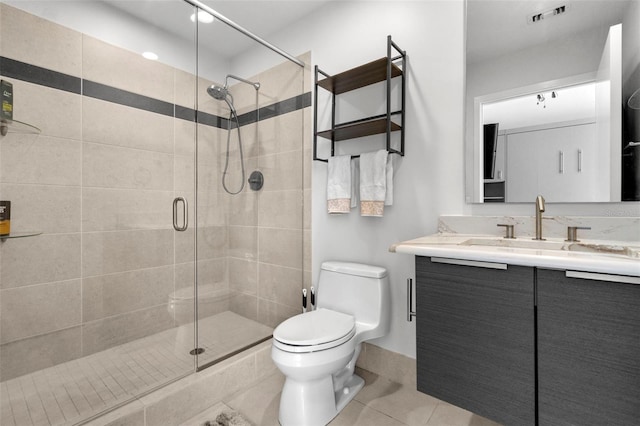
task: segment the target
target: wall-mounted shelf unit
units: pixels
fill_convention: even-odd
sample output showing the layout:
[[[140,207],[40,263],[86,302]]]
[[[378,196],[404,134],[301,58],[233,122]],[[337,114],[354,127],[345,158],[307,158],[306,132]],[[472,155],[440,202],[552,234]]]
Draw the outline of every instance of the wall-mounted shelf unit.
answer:
[[[325,138],[331,141],[331,156],[335,156],[335,142],[379,134],[386,134],[386,148],[388,152],[404,156],[405,92],[406,51],[401,50],[388,35],[387,40],[387,56],[360,66],[332,76],[315,67],[314,110],[314,137],[313,160],[328,162],[328,159],[318,158],[318,137]],[[366,86],[386,81],[386,113],[343,123],[336,123],[336,96],[348,92],[362,88]],[[331,92],[331,128],[318,132],[318,87]],[[391,111],[391,87],[393,78],[401,78],[401,110]],[[391,146],[391,132],[400,132],[400,148],[396,149]],[[398,115],[400,123],[391,120]],[[392,49],[399,54],[392,57]],[[320,74],[325,78],[319,79]]]

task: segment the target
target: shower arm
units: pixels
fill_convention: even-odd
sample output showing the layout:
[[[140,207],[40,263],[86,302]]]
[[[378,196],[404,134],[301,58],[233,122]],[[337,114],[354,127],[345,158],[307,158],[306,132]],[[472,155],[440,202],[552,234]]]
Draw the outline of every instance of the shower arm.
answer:
[[[258,82],[252,82],[250,81],[234,75],[230,74],[226,76],[225,81],[225,87],[228,87],[228,79],[231,78],[245,83],[254,86],[255,90],[258,91],[260,87],[260,83]]]

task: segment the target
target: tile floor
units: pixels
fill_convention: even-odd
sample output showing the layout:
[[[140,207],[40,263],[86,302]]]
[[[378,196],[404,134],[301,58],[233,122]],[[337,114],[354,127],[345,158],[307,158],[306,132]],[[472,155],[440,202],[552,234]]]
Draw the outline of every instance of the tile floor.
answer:
[[[46,426],[71,425],[124,402],[135,396],[154,389],[194,370],[194,357],[188,353],[193,346],[193,324],[171,329],[94,354],[25,375],[0,383],[0,426]],[[200,366],[270,335],[273,329],[228,311],[204,319],[199,321],[199,346],[206,350],[198,359]]]
[[[499,424],[452,405],[429,396],[359,368],[358,373],[365,379],[366,385],[347,406],[329,425],[334,426],[400,426],[404,425],[419,426],[500,426]],[[208,420],[214,420],[222,410],[231,409],[239,412],[256,426],[278,426],[278,413],[280,394],[285,378],[277,371],[250,389],[232,395],[209,409],[179,426],[202,426]]]

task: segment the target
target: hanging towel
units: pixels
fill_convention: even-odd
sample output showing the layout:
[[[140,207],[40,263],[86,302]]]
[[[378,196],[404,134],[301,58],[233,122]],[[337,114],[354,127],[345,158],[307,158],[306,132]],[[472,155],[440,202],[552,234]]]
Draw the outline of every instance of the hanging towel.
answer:
[[[367,216],[382,217],[384,212],[384,206],[386,197],[387,179],[386,173],[387,169],[388,152],[384,150],[373,152],[360,155],[360,194],[361,216]]]
[[[386,167],[386,191],[384,205],[389,206],[393,205],[393,157],[392,155],[388,155]]]
[[[359,199],[359,159],[360,158],[356,157],[351,160],[351,208],[357,207]]]
[[[350,155],[343,155],[328,158],[327,204],[328,214],[342,214],[349,213],[351,204],[352,181],[351,178],[351,159]]]

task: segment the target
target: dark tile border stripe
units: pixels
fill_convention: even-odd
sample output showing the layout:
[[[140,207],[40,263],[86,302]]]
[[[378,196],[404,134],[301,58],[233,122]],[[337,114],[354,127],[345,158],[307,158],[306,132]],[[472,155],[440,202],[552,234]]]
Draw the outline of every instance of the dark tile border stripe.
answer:
[[[174,104],[120,89],[87,80],[83,80],[83,95],[94,98],[131,107],[172,117],[174,116]]]
[[[47,87],[53,88],[147,111],[215,127],[227,130],[229,123],[229,119],[175,104],[94,82],[0,56],[0,74],[9,78],[13,78]],[[311,92],[303,94],[240,115],[238,117],[241,126],[257,122],[258,113],[261,121],[267,119],[311,106]],[[236,127],[234,122],[231,127]]]
[[[178,105],[175,105],[175,111],[174,109],[175,117],[183,120],[195,122],[196,120],[196,112],[193,108],[189,108]]]
[[[77,94],[81,93],[82,80],[80,78],[44,68],[14,60],[0,56],[0,74],[7,77],[22,80],[31,83],[69,92]]]

